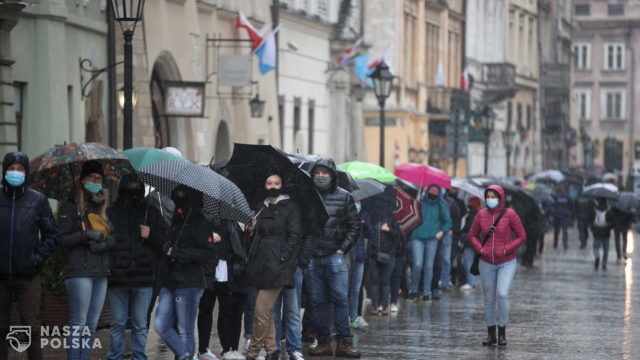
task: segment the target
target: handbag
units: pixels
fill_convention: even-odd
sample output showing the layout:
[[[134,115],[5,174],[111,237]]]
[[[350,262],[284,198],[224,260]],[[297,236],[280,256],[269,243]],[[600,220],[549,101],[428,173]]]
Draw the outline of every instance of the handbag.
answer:
[[[380,229],[378,233],[378,239],[377,254],[376,258],[378,262],[385,264],[386,264],[390,263],[393,258],[393,255],[381,251],[381,244],[382,230]]]
[[[483,239],[482,245],[485,246],[484,245],[490,236],[491,237],[496,229],[496,227],[502,218],[506,211],[506,209],[503,209],[498,217],[494,222]],[[473,275],[478,276],[480,273],[479,268],[479,264],[480,254],[476,253],[474,257],[474,259],[470,269],[470,273]]]

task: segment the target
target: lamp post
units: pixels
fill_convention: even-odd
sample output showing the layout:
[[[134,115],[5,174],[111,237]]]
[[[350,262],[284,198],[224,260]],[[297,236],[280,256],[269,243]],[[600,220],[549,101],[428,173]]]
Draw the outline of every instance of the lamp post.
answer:
[[[119,23],[123,33],[124,39],[124,87],[123,130],[123,148],[128,149],[132,147],[133,118],[133,74],[132,63],[133,59],[132,46],[132,40],[137,22],[142,19],[143,11],[145,0],[111,0],[111,5],[113,12],[114,20]]]
[[[482,119],[484,131],[484,171],[485,175],[488,174],[489,148],[489,141],[491,133],[494,129],[495,119],[495,113],[490,106],[485,106],[482,113],[483,117]]]
[[[505,143],[507,161],[506,164],[506,175],[507,177],[511,176],[511,166],[510,161],[513,144],[513,141],[515,136],[515,132],[510,128],[509,128],[503,132],[503,139]]]
[[[384,167],[385,133],[385,103],[390,94],[393,80],[395,77],[390,71],[388,66],[383,60],[376,68],[373,73],[368,76],[373,80],[374,88],[374,92],[380,107],[380,149],[379,162],[381,167]]]
[[[250,108],[251,112],[251,117],[254,118],[261,118],[263,115],[265,103],[265,100],[261,99],[257,93],[256,96],[249,101]]]

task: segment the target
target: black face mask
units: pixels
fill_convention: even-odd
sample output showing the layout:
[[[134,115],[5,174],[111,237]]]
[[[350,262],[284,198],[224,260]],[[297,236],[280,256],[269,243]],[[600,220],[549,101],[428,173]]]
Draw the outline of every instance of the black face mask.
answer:
[[[174,202],[177,209],[185,209],[186,205],[187,205],[188,201],[187,197],[183,196],[174,196],[172,199]]]
[[[438,195],[434,195],[429,193],[427,195],[428,199],[432,200],[436,200],[438,197]]]
[[[280,189],[272,188],[271,189],[267,189],[266,192],[267,196],[272,198],[276,198],[282,194],[284,190]]]

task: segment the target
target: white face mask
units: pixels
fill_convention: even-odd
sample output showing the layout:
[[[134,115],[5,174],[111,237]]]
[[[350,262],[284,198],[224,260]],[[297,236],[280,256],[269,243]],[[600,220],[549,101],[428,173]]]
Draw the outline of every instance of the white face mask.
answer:
[[[499,203],[499,200],[497,199],[486,199],[486,203],[488,208],[494,209],[498,207]]]

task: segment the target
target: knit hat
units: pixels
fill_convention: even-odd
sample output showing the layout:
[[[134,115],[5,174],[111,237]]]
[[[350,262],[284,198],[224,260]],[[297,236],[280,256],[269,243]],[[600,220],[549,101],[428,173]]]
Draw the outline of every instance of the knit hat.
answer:
[[[101,163],[95,160],[91,160],[86,162],[82,164],[82,170],[80,178],[80,180],[84,179],[87,176],[93,173],[95,173],[99,174],[104,177],[103,167]]]

